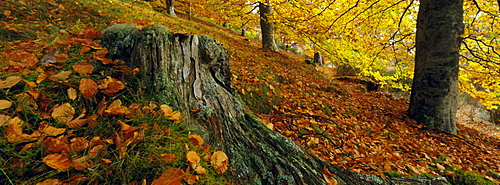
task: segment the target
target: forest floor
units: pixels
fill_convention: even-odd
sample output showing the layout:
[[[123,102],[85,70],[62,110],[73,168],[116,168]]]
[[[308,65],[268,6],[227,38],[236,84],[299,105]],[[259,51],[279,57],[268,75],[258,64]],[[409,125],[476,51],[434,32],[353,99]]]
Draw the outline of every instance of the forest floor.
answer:
[[[103,74],[112,73],[103,68],[111,65],[110,69],[121,75],[130,73],[123,67],[107,63],[100,47],[96,31],[118,23],[133,23],[143,26],[162,24],[174,32],[189,33],[213,37],[227,49],[231,57],[230,62],[233,75],[233,83],[251,112],[255,113],[268,127],[284,135],[325,160],[352,171],[369,174],[388,175],[395,173],[407,176],[426,174],[454,178],[457,169],[477,173],[496,183],[500,183],[496,174],[500,173],[500,129],[478,116],[476,107],[461,106],[457,119],[459,130],[457,135],[451,135],[428,128],[408,118],[406,112],[409,103],[406,99],[381,91],[368,91],[362,77],[338,77],[333,68],[313,66],[305,63],[305,59],[293,53],[282,50],[275,52],[262,50],[260,42],[256,39],[239,36],[236,32],[200,18],[189,21],[184,18],[173,18],[152,10],[146,3],[131,4],[113,0],[107,1],[71,0],[37,0],[33,1],[0,1],[1,34],[5,39],[0,42],[0,78],[5,84],[7,76],[22,76],[22,88],[16,86],[2,87],[2,99],[16,103],[20,94],[29,95],[38,109],[26,109],[0,108],[0,114],[27,118],[33,115],[40,117],[34,125],[51,120],[50,112],[65,101],[69,101],[80,110],[94,110],[101,99],[73,101],[67,99],[56,103],[57,96],[65,96],[66,90],[62,94],[56,88],[68,89],[79,86],[87,72],[82,72],[69,62],[87,62],[100,68],[89,72],[92,78],[107,79]],[[47,155],[47,150],[33,151],[32,161],[38,165],[29,165],[25,157],[5,153],[10,151],[17,152],[34,150],[30,139],[13,142],[7,126],[3,125],[1,134],[5,135],[1,146],[11,146],[11,150],[0,150],[2,156],[0,176],[26,178],[58,177],[54,169],[43,167],[42,159]],[[54,76],[50,85],[42,86],[41,74],[47,78],[65,71],[72,71],[73,76]],[[79,130],[68,132],[65,138],[79,134],[91,141],[95,135],[83,136],[82,133],[97,133],[89,128],[85,131]],[[14,174],[4,172],[10,167],[10,160],[14,160],[17,168],[33,167],[36,171],[17,170]],[[54,46],[62,49],[53,60],[44,58]],[[76,94],[78,100],[89,94],[80,88]],[[50,75],[41,62],[50,62]],[[106,94],[107,89],[100,87],[99,92]],[[127,107],[135,102],[129,97]],[[26,115],[26,111],[40,111]],[[17,87],[19,91],[13,91],[10,87]],[[112,142],[103,139],[98,142]],[[136,129],[146,129],[142,125]],[[199,148],[200,154],[206,150]],[[55,124],[61,128],[65,125]]]

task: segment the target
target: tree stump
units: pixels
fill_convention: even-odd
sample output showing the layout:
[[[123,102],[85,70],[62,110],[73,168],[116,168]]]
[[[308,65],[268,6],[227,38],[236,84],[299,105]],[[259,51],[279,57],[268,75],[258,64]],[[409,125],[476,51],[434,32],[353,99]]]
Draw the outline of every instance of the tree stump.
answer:
[[[324,167],[337,176],[334,178],[341,184],[391,184],[382,180],[377,176],[354,173],[334,165],[315,156],[289,139],[269,129],[254,116],[244,111],[243,106],[231,83],[231,75],[229,67],[229,56],[224,47],[208,37],[168,32],[165,27],[156,25],[139,30],[134,25],[124,24],[119,24],[110,27],[104,31],[102,39],[104,45],[110,52],[110,57],[123,59],[130,68],[138,67],[141,71],[140,75],[144,83],[143,90],[148,97],[161,103],[168,103],[182,112],[185,117],[185,121],[197,129],[208,133],[203,136],[210,145],[223,151],[229,156],[230,168],[226,174],[233,184],[309,184],[313,185],[326,184],[324,173]],[[202,109],[197,114],[189,110]]]

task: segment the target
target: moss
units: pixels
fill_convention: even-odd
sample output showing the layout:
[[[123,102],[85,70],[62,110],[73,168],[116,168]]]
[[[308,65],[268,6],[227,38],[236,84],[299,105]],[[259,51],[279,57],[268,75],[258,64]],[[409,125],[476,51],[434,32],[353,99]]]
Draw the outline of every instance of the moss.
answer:
[[[468,171],[456,170],[455,171],[454,176],[456,177],[450,181],[454,185],[494,185],[497,184],[484,178],[484,176],[479,175],[473,172]]]

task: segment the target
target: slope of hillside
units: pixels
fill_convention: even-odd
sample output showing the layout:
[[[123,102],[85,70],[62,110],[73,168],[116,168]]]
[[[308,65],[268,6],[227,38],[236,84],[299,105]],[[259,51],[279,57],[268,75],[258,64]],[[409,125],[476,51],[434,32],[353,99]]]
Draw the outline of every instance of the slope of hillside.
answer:
[[[14,117],[20,114],[26,117],[36,115],[40,117],[34,125],[50,116],[48,111],[69,99],[61,99],[56,103],[58,88],[68,89],[78,83],[85,75],[75,75],[62,81],[57,80],[41,89],[37,89],[39,75],[48,70],[40,68],[40,62],[52,62],[44,57],[55,47],[63,47],[68,45],[60,44],[68,38],[88,39],[89,30],[101,30],[112,24],[121,23],[136,23],[139,27],[155,24],[163,24],[174,32],[184,32],[212,37],[225,46],[231,56],[230,62],[233,74],[233,83],[251,112],[255,113],[270,128],[281,133],[320,157],[337,165],[357,172],[384,175],[402,174],[407,176],[424,174],[449,177],[453,179],[464,171],[470,171],[483,175],[497,183],[500,170],[500,141],[498,136],[486,135],[473,129],[459,125],[460,130],[457,137],[437,132],[409,119],[405,112],[409,103],[403,99],[395,99],[391,95],[375,91],[368,91],[361,78],[336,78],[324,69],[305,64],[304,59],[286,51],[274,52],[262,50],[258,40],[244,38],[227,29],[206,21],[201,18],[191,21],[181,18],[173,18],[155,11],[146,3],[138,1],[131,3],[124,3],[117,0],[102,1],[80,0],[43,0],[20,1],[1,1],[0,12],[1,27],[0,33],[5,39],[0,42],[0,56],[2,71],[0,79],[5,81],[8,76],[20,75],[24,80],[24,88],[16,87],[25,91],[36,100],[37,110],[44,110],[41,115],[25,112],[36,110],[25,109],[21,114],[18,110],[1,109],[0,113]],[[54,71],[73,70],[71,66],[80,62],[94,63],[103,61],[101,54],[90,54],[100,50],[97,35],[93,35],[93,43],[81,43],[78,49],[64,48],[55,56]],[[55,176],[57,172],[48,168],[41,162],[47,151],[38,150],[32,156],[32,162],[37,161],[37,171],[26,172],[21,169],[18,175],[38,179],[31,182],[37,182],[43,178]],[[109,72],[106,65],[98,65],[90,77],[100,79],[118,73],[133,82],[133,77],[125,76],[131,72],[116,66],[111,69],[117,72]],[[98,111],[95,106],[101,99],[83,99],[79,94],[81,100],[72,105],[88,112]],[[13,157],[4,151],[0,153],[5,160],[1,161],[2,172],[9,168],[10,160],[18,160],[19,156]],[[9,88],[2,89],[2,99],[15,100],[15,95],[22,94]],[[3,144],[13,148],[11,151],[19,151],[25,146],[18,144]],[[7,142],[8,129],[3,129],[0,134],[5,136],[0,142]],[[83,129],[74,132],[76,134],[97,132]],[[125,103],[135,103],[136,97],[128,97]],[[17,168],[26,167],[26,163],[19,159]],[[40,98],[35,97],[36,92],[48,97]],[[169,132],[167,127],[158,130],[158,132]],[[199,154],[207,150],[199,148]],[[180,156],[183,151],[173,152]],[[215,183],[216,175],[210,177]],[[96,127],[100,129],[108,129],[108,127]],[[174,165],[182,165],[182,160]],[[86,45],[89,51],[82,50]],[[143,174],[152,176],[156,178],[155,174]],[[109,138],[114,133],[107,133]],[[50,99],[50,103],[42,102]],[[154,109],[153,105],[146,106]],[[126,92],[133,92],[132,88]],[[137,125],[137,129],[143,129]]]

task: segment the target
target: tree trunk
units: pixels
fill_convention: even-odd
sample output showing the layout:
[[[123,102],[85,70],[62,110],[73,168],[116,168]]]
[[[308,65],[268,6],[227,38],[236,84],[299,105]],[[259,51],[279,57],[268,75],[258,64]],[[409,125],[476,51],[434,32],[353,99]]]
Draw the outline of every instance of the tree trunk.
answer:
[[[161,26],[146,27],[140,31],[133,25],[119,24],[110,27],[104,31],[102,40],[104,45],[110,52],[110,58],[122,58],[130,68],[141,68],[141,77],[145,85],[143,89],[149,98],[162,103],[168,103],[182,112],[186,123],[190,123],[193,128],[209,133],[203,136],[210,145],[218,149],[222,149],[229,157],[230,169],[226,174],[233,184],[326,184],[324,176],[324,167],[337,176],[336,180],[341,184],[384,184],[380,177],[372,175],[366,175],[354,173],[338,167],[315,156],[284,136],[269,129],[254,116],[246,112],[230,81],[229,56],[225,49],[211,38],[186,34],[180,34],[168,33],[165,27]],[[189,111],[200,108],[200,112],[196,113]]]
[[[319,52],[315,52],[314,55],[313,64],[321,66],[324,64],[323,61],[322,56]]]
[[[463,17],[463,0],[449,0],[443,1],[421,0],[417,21],[415,69],[410,101],[409,116],[417,121],[430,127],[434,127],[455,134],[457,133],[457,128],[455,122],[455,118],[457,106],[458,86],[458,73],[459,51],[461,43],[461,36],[464,30]]]
[[[263,49],[267,49],[275,51],[279,51],[275,40],[274,32],[274,28],[275,29],[273,24],[270,20],[270,16],[272,15],[272,8],[268,0],[265,2],[259,2],[260,22],[261,29],[262,35],[262,44]]]
[[[176,17],[176,15],[174,9],[174,0],[166,0],[166,9],[167,13],[175,17]]]

